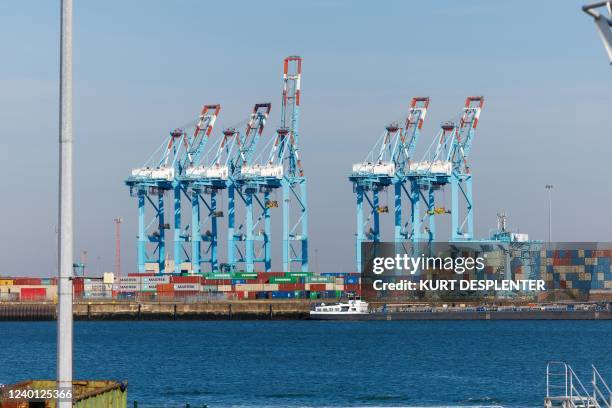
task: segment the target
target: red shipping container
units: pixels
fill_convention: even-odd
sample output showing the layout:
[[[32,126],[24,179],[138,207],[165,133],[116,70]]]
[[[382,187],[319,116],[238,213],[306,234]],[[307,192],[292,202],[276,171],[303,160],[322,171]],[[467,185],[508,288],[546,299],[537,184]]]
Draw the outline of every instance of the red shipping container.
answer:
[[[360,285],[358,284],[345,284],[344,287],[345,292],[355,292],[359,291],[360,287]]]
[[[46,300],[46,288],[21,288],[20,294],[20,298],[22,301],[27,300],[31,301]]]
[[[128,277],[134,277],[151,276],[156,276],[157,274],[153,272],[149,272],[145,273],[128,273]]]
[[[41,285],[41,279],[39,278],[15,278],[13,284],[16,285]]]
[[[203,277],[199,276],[171,276],[170,278],[170,282],[173,283],[201,283]]]
[[[313,291],[317,292],[320,291],[325,291],[326,289],[326,284],[319,284],[311,283],[310,286],[310,290]]]
[[[83,278],[73,278],[73,291],[74,295],[81,295],[84,291],[84,282]]]
[[[261,272],[257,274],[260,276],[266,276],[268,277],[273,276],[280,277],[285,276],[285,272]]]
[[[279,284],[279,291],[291,291],[304,290],[305,287],[304,284],[288,283],[284,284]]]

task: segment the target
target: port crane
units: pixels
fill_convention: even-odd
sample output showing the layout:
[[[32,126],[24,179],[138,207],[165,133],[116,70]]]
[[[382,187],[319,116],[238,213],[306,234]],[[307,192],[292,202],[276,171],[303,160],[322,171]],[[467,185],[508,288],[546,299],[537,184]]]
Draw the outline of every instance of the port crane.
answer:
[[[588,5],[582,7],[583,11],[592,17],[593,17],[596,28],[602,40],[611,64],[612,64],[612,0],[608,0],[606,1],[602,1]],[[607,16],[606,12],[602,13],[598,12],[601,8],[607,11]]]
[[[247,271],[254,271],[256,262],[262,262],[266,271],[271,271],[271,242],[270,201],[269,192],[265,191],[262,196],[259,192],[258,186],[252,185],[248,182],[249,178],[242,177],[242,169],[252,165],[259,141],[262,135],[271,110],[271,103],[256,103],[252,110],[245,130],[239,140],[239,147],[231,159],[227,185],[228,204],[227,259],[227,266],[228,270],[235,270],[239,264],[244,266]],[[255,245],[256,241],[261,243],[260,254],[258,257]],[[263,219],[264,229],[262,235],[257,232],[261,226]],[[238,208],[242,208],[242,212],[238,213]],[[239,223],[235,225],[238,217]]]
[[[210,134],[220,110],[220,105],[204,105],[193,133],[189,136],[185,129],[177,128],[171,132],[145,163],[143,167],[133,169],[130,176],[124,181],[130,190],[130,195],[138,198],[138,216],[137,261],[139,273],[145,272],[148,263],[157,263],[159,271],[165,271],[166,249],[166,230],[170,230],[170,225],[166,219],[166,193],[172,191],[174,223],[174,271],[179,273],[182,260],[182,243],[186,241],[185,235],[181,230],[181,192],[183,192],[180,180],[185,171],[186,167],[198,159],[202,152]],[[148,219],[147,215],[152,210],[153,216]]]
[[[270,241],[271,217],[270,209],[279,207],[277,200],[271,200],[271,194],[280,190],[282,194],[283,243],[282,248],[283,271],[291,271],[294,264],[299,264],[302,271],[308,271],[308,232],[307,180],[305,176],[299,153],[299,110],[300,106],[302,58],[298,56],[288,56],[283,63],[283,88],[281,106],[281,123],[272,140],[251,163],[242,167],[237,182],[246,193],[246,206],[252,208],[254,199],[260,194],[264,198],[258,199],[257,205],[263,209],[264,228],[263,235],[253,232],[254,223],[252,211],[247,210],[246,241],[245,263],[247,272],[253,271],[255,262],[254,241],[258,235],[265,241]],[[265,263],[270,257],[269,253],[264,255]],[[264,157],[267,150],[267,159]],[[270,247],[266,246],[269,252]]]
[[[474,239],[473,213],[472,178],[468,159],[475,132],[484,102],[483,96],[471,96],[466,98],[465,105],[458,123],[450,121],[442,124],[437,136],[426,151],[423,159],[410,165],[409,176],[411,180],[412,200],[412,237],[414,242],[431,241],[436,239],[435,220],[435,215],[451,212],[451,241]],[[451,185],[451,210],[436,205],[436,192],[447,185]],[[424,229],[421,225],[420,202],[424,202],[429,223]]]
[[[202,270],[201,264],[209,264],[210,271],[219,271],[218,249],[219,239],[218,219],[224,216],[224,212],[218,207],[218,198],[227,188],[230,181],[230,176],[234,170],[236,163],[236,158],[242,151],[243,139],[240,132],[234,127],[223,129],[222,135],[207,151],[199,157],[199,162],[195,163],[188,167],[182,180],[191,203],[192,222],[191,235],[191,255],[192,271],[199,274]],[[208,244],[202,254],[202,243]],[[200,211],[204,207],[204,214]]]
[[[396,243],[405,242],[408,237],[405,231],[405,224],[402,212],[402,197],[411,198],[409,176],[409,168],[429,105],[429,97],[412,98],[404,127],[395,122],[387,125],[381,136],[362,162],[354,164],[349,179],[353,184],[353,189],[356,196],[357,218],[356,245],[356,256],[357,270],[361,270],[363,261],[362,244],[367,241],[380,242],[380,215],[389,213],[388,205],[381,205],[380,194],[393,185],[394,191],[394,210],[395,220],[394,239]]]

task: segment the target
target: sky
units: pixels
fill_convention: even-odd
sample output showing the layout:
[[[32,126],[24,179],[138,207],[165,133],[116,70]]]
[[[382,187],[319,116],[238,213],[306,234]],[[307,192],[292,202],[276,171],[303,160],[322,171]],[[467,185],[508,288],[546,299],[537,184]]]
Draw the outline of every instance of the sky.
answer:
[[[612,241],[610,154],[612,147],[612,72],[592,21],[580,9],[581,1],[342,1],[338,0],[234,2],[116,0],[100,2],[74,1],[75,255],[86,249],[89,273],[96,274],[114,269],[114,217],[123,217],[122,270],[135,271],[136,204],[123,182],[133,168],[143,164],[170,129],[195,119],[203,103],[220,103],[223,107],[216,130],[243,121],[254,102],[271,101],[273,108],[266,134],[269,138],[279,122],[282,59],[288,55],[302,55],[301,153],[309,185],[309,235],[313,270],[354,271],[355,202],[348,178],[352,163],[362,161],[388,123],[404,118],[412,96],[430,96],[431,104],[417,152],[429,145],[441,122],[457,115],[467,95],[484,95],[486,100],[471,152],[471,167],[474,180],[475,228],[477,237],[487,237],[496,225],[496,213],[506,211],[510,228],[538,240],[548,237],[548,203],[544,184],[552,184],[552,236],[555,241]],[[59,1],[34,0],[0,3],[0,56],[0,159],[3,175],[0,275],[48,276],[56,272],[56,244],[58,168]],[[391,215],[383,220],[383,237],[392,237]],[[275,270],[280,268],[280,244],[273,248]]]

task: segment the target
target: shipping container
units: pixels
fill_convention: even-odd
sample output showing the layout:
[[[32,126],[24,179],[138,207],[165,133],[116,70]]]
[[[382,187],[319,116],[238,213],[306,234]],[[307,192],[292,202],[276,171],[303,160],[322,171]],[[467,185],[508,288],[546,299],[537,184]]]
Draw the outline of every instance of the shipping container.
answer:
[[[174,284],[169,283],[167,284],[157,284],[156,287],[158,294],[160,293],[169,292],[173,292],[174,290]]]
[[[188,291],[197,292],[201,291],[201,285],[198,283],[174,283],[174,291]]]
[[[295,297],[295,292],[287,292],[279,291],[276,291],[272,292],[272,298],[286,299]]]
[[[258,278],[258,274],[256,273],[238,272],[233,274],[233,278],[238,279],[256,279]]]
[[[46,300],[46,288],[33,288],[30,287],[26,288],[20,288],[20,299],[23,301],[39,301]]]
[[[13,280],[13,284],[16,285],[41,285],[41,279],[39,278],[14,278]]]
[[[170,276],[170,282],[176,284],[197,284],[199,285],[202,281],[202,277],[198,275],[186,276],[180,276],[172,275],[174,276]]]
[[[269,280],[269,282],[274,284],[289,283],[295,283],[297,282],[297,278],[293,277],[281,276],[271,276]]]

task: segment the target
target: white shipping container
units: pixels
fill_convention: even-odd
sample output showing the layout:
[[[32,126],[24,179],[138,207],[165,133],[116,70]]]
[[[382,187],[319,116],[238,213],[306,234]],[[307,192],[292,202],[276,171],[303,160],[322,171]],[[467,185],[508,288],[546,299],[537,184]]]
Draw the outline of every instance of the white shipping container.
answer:
[[[93,292],[100,291],[105,291],[107,286],[103,283],[95,282],[97,283],[86,283],[88,282],[84,283],[84,291],[89,291]]]
[[[118,279],[118,283],[123,284],[137,284],[141,282],[141,277],[131,276],[129,277],[121,277]]]
[[[147,292],[155,292],[157,289],[157,284],[144,284],[144,282],[141,286],[140,291]]]
[[[263,284],[236,284],[235,286],[235,290],[238,291],[263,291]]]
[[[175,283],[174,286],[174,290],[177,291],[200,291],[201,289],[201,284],[193,283]]]
[[[231,292],[232,290],[232,285],[218,285],[217,288],[218,291],[221,292]]]
[[[263,284],[263,291],[278,291],[279,289],[279,285],[277,284]]]
[[[83,293],[83,297],[88,298],[111,298],[112,296],[112,292],[106,291],[84,291]]]
[[[124,283],[120,283],[115,285],[115,290],[119,292],[136,292],[140,290],[140,284]]]
[[[142,283],[145,284],[163,284],[170,283],[170,277],[168,276],[154,276],[150,277],[148,276],[144,276],[146,277],[142,277]]]

